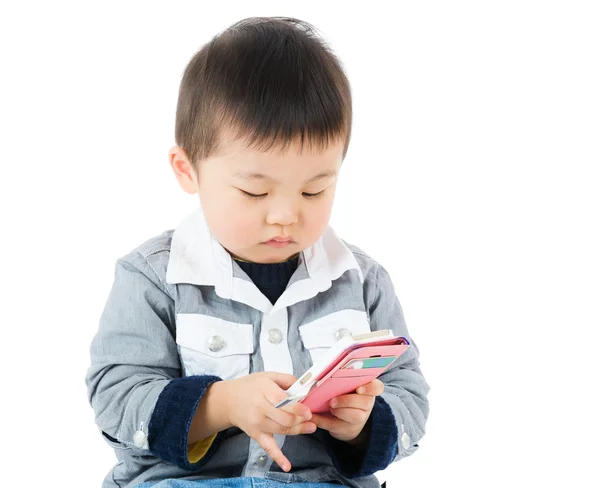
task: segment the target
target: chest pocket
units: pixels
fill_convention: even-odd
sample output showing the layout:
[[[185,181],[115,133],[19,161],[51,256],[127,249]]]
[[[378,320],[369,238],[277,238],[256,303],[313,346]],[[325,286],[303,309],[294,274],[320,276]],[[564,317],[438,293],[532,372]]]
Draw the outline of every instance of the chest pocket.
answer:
[[[223,319],[200,314],[176,314],[176,340],[185,376],[198,375],[216,375],[225,380],[237,378],[248,374],[250,369],[250,356],[254,350],[253,343],[253,324],[244,324],[227,321]]]
[[[315,320],[299,327],[300,335],[304,346],[310,353],[313,364],[320,359],[335,342],[345,336],[350,335],[356,335],[371,332],[370,324],[366,312],[355,310],[341,310]]]

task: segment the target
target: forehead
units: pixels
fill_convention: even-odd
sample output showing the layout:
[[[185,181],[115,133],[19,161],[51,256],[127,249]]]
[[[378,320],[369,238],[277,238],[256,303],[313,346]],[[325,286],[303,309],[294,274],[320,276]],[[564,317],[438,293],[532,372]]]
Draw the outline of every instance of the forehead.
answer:
[[[279,146],[266,151],[262,151],[256,148],[248,147],[246,141],[239,140],[225,140],[221,146],[220,152],[210,159],[213,166],[218,166],[219,170],[238,177],[260,174],[272,179],[279,179],[286,175],[292,177],[301,177],[304,181],[326,172],[337,172],[341,166],[344,147],[344,140],[332,142],[329,146],[322,149],[314,148],[305,143],[303,148],[299,140],[293,141],[285,148]]]

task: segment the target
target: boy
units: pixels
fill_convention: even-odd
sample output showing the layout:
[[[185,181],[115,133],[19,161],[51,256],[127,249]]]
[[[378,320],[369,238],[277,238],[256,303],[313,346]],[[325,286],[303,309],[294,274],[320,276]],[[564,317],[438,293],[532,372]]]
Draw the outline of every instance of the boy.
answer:
[[[115,280],[91,348],[91,365],[86,380],[97,423],[106,441],[114,448],[119,461],[103,482],[105,487],[186,486],[195,479],[199,486],[226,486],[250,486],[257,477],[267,486],[300,483],[305,487],[339,485],[368,488],[379,486],[373,473],[416,451],[428,417],[427,384],[419,368],[418,349],[411,337],[409,350],[380,378],[353,393],[331,400],[331,415],[314,415],[301,403],[286,411],[273,406],[286,397],[284,391],[341,336],[391,328],[396,335],[410,337],[388,273],[365,253],[339,239],[328,225],[338,176],[350,140],[352,112],[350,86],[340,64],[308,24],[290,18],[251,18],[237,23],[205,45],[188,64],[181,83],[176,118],[176,145],[169,153],[171,166],[183,191],[199,194],[201,207],[174,230],[151,239],[117,261]]]

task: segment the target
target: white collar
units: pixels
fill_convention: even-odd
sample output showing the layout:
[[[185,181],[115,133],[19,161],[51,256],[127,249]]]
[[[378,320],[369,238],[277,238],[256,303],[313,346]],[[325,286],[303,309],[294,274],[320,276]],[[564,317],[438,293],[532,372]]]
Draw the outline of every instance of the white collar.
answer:
[[[353,254],[329,225],[326,229],[321,238],[314,244],[300,253],[299,266],[304,262],[309,278],[292,282],[273,306],[252,282],[233,275],[233,258],[216,239],[210,231],[201,208],[198,208],[179,225],[173,233],[166,279],[169,284],[185,283],[215,286],[215,291],[220,297],[241,302],[259,310],[266,314],[275,312],[280,309],[313,297],[318,293],[330,288],[333,281],[341,276],[346,270],[357,269],[362,283],[365,279]]]

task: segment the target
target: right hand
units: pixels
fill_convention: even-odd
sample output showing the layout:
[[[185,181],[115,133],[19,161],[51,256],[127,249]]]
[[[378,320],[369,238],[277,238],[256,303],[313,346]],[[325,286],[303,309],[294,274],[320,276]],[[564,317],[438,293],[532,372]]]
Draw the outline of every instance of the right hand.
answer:
[[[283,409],[277,409],[273,406],[288,397],[285,391],[296,381],[295,377],[287,374],[272,372],[260,372],[227,381],[225,406],[230,423],[238,427],[255,440],[278,465],[286,472],[291,469],[291,464],[282,452],[272,434],[295,435],[312,433],[316,431],[316,426],[313,422],[309,422],[312,416],[310,409],[303,404],[297,403]]]

